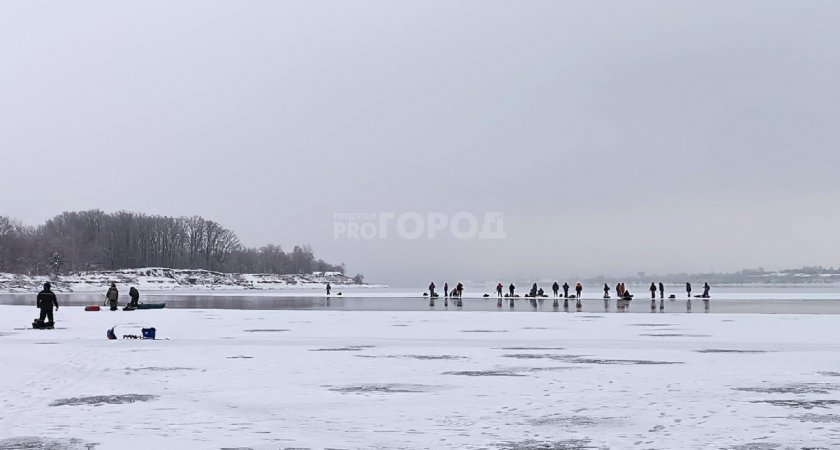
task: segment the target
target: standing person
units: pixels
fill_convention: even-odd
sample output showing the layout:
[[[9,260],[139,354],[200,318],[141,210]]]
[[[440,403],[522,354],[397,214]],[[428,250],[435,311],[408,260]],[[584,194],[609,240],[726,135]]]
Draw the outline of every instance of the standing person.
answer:
[[[621,299],[623,298],[623,294],[621,291],[621,284],[619,283],[617,283],[615,287],[616,297],[617,299]]]
[[[530,300],[532,307],[536,308],[537,304],[536,300],[538,288],[537,283],[534,283],[530,291],[529,297],[530,295],[531,300]]]
[[[329,296],[330,296],[331,288],[331,286],[329,282],[328,282],[326,286],[326,295]]]
[[[686,288],[687,296],[690,300],[692,287],[690,282],[686,282]]]
[[[568,298],[568,292],[570,287],[569,286],[565,281],[562,287],[564,292],[564,298]]]
[[[446,299],[449,295],[449,293],[448,282],[445,282],[444,287],[444,296]]]
[[[514,297],[515,289],[515,287],[513,283],[512,282],[509,286],[509,291],[511,299],[512,298]]]
[[[429,286],[429,293],[430,297],[434,297],[435,293],[434,292],[436,286],[435,286],[434,282],[431,282]]]
[[[702,296],[702,298],[706,299],[710,298],[709,291],[710,293],[710,286],[706,281],[704,284],[704,290]]]
[[[610,298],[609,291],[610,293],[610,288],[608,284],[606,282],[604,285],[604,299],[608,299]]]
[[[117,311],[119,293],[115,283],[112,282],[106,294],[106,299],[110,306],[111,311]]]
[[[583,288],[582,284],[579,282],[577,282],[575,288],[577,299],[580,300]]]
[[[625,297],[627,293],[628,293],[624,282],[622,282],[621,281],[620,286],[622,297],[623,298]]]
[[[41,324],[51,328],[54,325],[53,306],[57,312],[59,308],[56,295],[51,290],[51,284],[47,282],[43,284],[43,289],[37,296],[36,301],[36,305],[40,310],[39,320]],[[44,323],[45,318],[49,321]]]
[[[664,285],[661,281],[659,284],[660,299],[664,299],[664,294],[665,292]]]
[[[552,286],[553,294],[554,297],[559,297],[559,286],[558,282],[555,281]]]
[[[652,282],[650,286],[651,298],[653,300],[655,300],[656,296],[657,288],[655,284],[655,283]]]
[[[457,295],[458,298],[456,307],[461,307],[463,306],[462,299],[463,287],[464,289],[463,284],[459,282],[456,287]]]
[[[503,286],[501,282],[499,282],[496,287],[496,289],[497,297],[501,299],[503,296]]]
[[[138,306],[139,302],[139,296],[140,296],[139,292],[136,288],[132,286],[129,291],[130,300],[129,305],[130,307],[135,308]],[[329,294],[329,283],[328,285],[328,296]]]

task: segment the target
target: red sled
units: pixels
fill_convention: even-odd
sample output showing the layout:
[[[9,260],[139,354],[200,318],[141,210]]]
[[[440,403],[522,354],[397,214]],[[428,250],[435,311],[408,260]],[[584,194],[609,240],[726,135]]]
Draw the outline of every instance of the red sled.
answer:
[[[90,305],[85,307],[85,311],[100,311],[100,306],[96,305]]]

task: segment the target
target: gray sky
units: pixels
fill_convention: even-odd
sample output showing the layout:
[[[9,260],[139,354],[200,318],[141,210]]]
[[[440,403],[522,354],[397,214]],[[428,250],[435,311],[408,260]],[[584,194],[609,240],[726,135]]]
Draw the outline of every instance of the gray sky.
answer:
[[[0,2],[0,213],[34,224],[68,209],[132,210],[165,215],[203,215],[233,229],[248,245],[309,243],[326,260],[343,262],[372,281],[404,283],[433,279],[484,279],[740,269],[759,266],[778,268],[807,264],[840,265],[840,30],[840,2],[828,1],[574,1],[247,1],[50,2],[25,0]],[[507,239],[334,240],[333,212],[503,212]]]

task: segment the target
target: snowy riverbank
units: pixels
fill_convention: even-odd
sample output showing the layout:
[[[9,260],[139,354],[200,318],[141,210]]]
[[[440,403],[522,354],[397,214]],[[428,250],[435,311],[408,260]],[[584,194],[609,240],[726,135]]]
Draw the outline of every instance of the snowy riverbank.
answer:
[[[292,274],[288,275],[266,274],[236,274],[194,269],[140,268],[109,271],[96,271],[54,276],[33,276],[5,273],[0,273],[0,292],[10,293],[37,292],[45,281],[51,281],[56,292],[82,292],[101,291],[109,286],[112,281],[120,285],[132,285],[143,291],[202,291],[225,290],[249,290],[322,289],[329,283],[337,288],[342,286],[365,287],[384,287],[359,283],[339,273]]]
[[[59,444],[62,449],[82,449],[95,442],[97,449],[172,448],[515,448],[832,448],[840,444],[840,332],[834,316],[659,314],[650,315],[558,314],[504,314],[484,312],[390,312],[175,310],[90,313],[74,306],[58,311],[58,329],[47,332],[25,329],[37,312],[34,307],[0,306],[0,359],[3,363],[0,448],[40,448],[37,444]],[[139,334],[141,326],[156,326],[160,341],[105,340],[105,330],[116,324],[116,334]]]

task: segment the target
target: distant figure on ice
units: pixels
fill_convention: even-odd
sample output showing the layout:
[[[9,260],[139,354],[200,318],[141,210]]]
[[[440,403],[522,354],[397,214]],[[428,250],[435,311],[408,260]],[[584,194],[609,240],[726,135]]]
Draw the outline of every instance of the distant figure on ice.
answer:
[[[577,282],[575,288],[577,299],[580,300],[583,288],[582,284],[579,282]]]
[[[111,311],[116,311],[118,304],[118,298],[119,294],[116,285],[112,281],[111,285],[106,294],[106,301],[109,303]]]
[[[434,291],[436,286],[435,286],[434,282],[431,282],[429,286],[429,293],[430,297],[434,297],[435,296],[435,292]]]
[[[509,289],[510,297],[513,298],[515,293],[515,287],[513,283],[512,282],[509,286]]]
[[[530,290],[529,295],[531,297],[536,297],[538,288],[537,283],[534,283]]]
[[[704,290],[702,296],[702,298],[706,299],[710,298],[709,291],[710,293],[710,286],[706,281],[704,284]]]
[[[329,296],[330,296],[331,290],[331,286],[329,282],[328,282],[326,286],[326,295]]]
[[[457,297],[458,297],[456,305],[458,307],[462,307],[463,305],[462,300],[463,288],[464,290],[463,284],[459,282],[456,287]]]
[[[621,289],[621,283],[617,283],[615,287],[616,297],[617,299],[621,299],[623,297],[623,293]]]
[[[54,325],[53,306],[57,312],[59,307],[56,295],[51,290],[51,284],[48,282],[43,284],[43,290],[37,295],[36,302],[36,306],[40,309],[40,313],[38,321],[43,327],[51,328]],[[49,321],[44,323],[45,318]]]
[[[501,282],[499,282],[496,287],[496,291],[498,299],[503,297],[503,286]]]
[[[568,293],[570,286],[565,281],[562,287],[564,292],[564,298],[568,298]]]
[[[129,291],[129,293],[130,301],[128,306],[132,308],[136,308],[138,306],[139,302],[139,296],[140,296],[139,292],[136,288],[132,286]],[[329,294],[329,284],[328,286],[328,296]]]
[[[558,297],[559,295],[559,290],[560,286],[559,286],[558,282],[555,281],[552,286],[553,294],[554,297]]]
[[[538,297],[544,297],[546,296],[543,289],[541,288],[539,288],[537,294]],[[542,301],[541,299],[540,301]]]
[[[445,282],[444,287],[444,296],[445,298],[449,296],[449,293],[448,282]]]
[[[657,288],[655,284],[655,283],[652,282],[649,289],[651,293],[651,299],[655,300],[656,296]]]
[[[690,282],[686,282],[686,287],[687,297],[689,298],[691,297],[691,293],[692,287]]]
[[[665,290],[664,287],[664,285],[661,281],[659,284],[660,299],[664,299]]]
[[[610,297],[609,292],[610,294],[610,288],[608,284],[606,282],[604,285],[604,299],[609,299]]]

